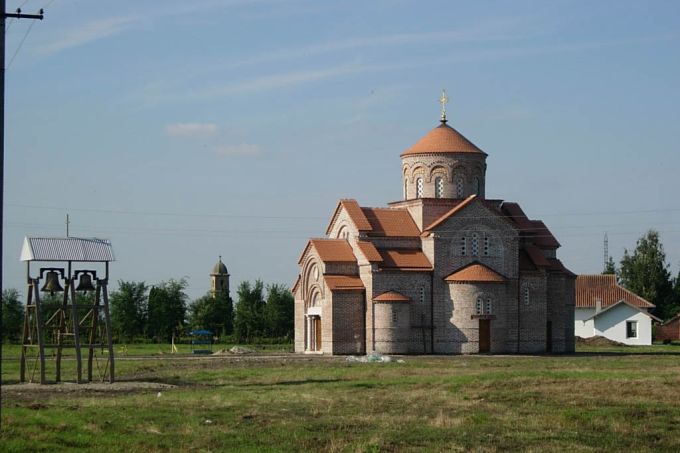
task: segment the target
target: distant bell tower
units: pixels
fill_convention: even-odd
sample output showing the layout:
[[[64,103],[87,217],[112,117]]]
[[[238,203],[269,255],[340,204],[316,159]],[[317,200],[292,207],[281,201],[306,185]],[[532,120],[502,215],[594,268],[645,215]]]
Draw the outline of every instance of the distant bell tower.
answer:
[[[229,276],[228,271],[226,267],[222,261],[220,256],[218,261],[213,268],[211,275],[211,293],[214,298],[219,293],[223,293],[229,296]]]

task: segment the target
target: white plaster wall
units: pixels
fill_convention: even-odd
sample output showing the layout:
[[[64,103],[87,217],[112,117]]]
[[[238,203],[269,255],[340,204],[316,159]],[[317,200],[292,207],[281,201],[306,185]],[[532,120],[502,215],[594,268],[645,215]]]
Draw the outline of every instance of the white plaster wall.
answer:
[[[583,338],[587,338],[591,337],[595,335],[594,330],[594,323],[592,319],[587,321],[587,319],[593,316],[595,312],[595,308],[575,308],[575,328],[574,335]]]
[[[651,345],[652,339],[651,318],[625,304],[621,304],[604,313],[594,319],[595,331],[595,335],[601,335],[612,340],[632,345]],[[638,321],[638,338],[626,338],[626,321]]]

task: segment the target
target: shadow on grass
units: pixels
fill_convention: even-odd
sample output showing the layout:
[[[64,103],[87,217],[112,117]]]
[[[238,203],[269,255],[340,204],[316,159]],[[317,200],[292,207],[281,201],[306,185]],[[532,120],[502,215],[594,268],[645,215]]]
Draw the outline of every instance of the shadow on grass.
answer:
[[[281,381],[269,383],[264,383],[260,382],[250,383],[235,384],[235,386],[240,387],[251,387],[274,386],[291,386],[311,384],[328,384],[332,383],[343,382],[343,379],[331,378],[326,379],[320,378],[308,378],[310,379],[299,380]]]

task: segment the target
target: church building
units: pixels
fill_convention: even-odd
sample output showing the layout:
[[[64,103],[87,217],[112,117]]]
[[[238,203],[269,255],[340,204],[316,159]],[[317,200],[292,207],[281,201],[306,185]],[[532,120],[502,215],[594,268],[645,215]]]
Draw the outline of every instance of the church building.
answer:
[[[300,273],[292,289],[295,297],[295,352],[334,354],[365,354],[373,351],[388,354],[525,353],[574,352],[575,276],[557,258],[559,243],[542,221],[529,219],[518,203],[485,197],[486,154],[447,123],[444,93],[440,124],[400,155],[403,199],[382,207],[363,207],[354,199],[340,199],[333,213],[323,238],[309,239],[298,261]]]

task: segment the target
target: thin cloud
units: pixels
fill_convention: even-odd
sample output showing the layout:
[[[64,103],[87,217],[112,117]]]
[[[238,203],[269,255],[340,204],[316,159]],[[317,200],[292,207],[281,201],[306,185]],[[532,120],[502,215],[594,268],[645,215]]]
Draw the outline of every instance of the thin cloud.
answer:
[[[198,137],[202,138],[213,135],[218,131],[217,125],[213,123],[173,123],[175,124],[170,124],[165,127],[165,133],[170,136],[175,137]]]
[[[81,27],[69,31],[62,37],[42,48],[42,51],[49,54],[84,45],[94,41],[116,35],[132,27],[141,20],[141,16],[123,16],[119,17],[113,17],[94,21],[86,24]]]
[[[213,150],[215,154],[219,157],[250,156],[256,156],[262,154],[260,149],[257,145],[244,143],[237,145],[222,145],[214,148]]]

